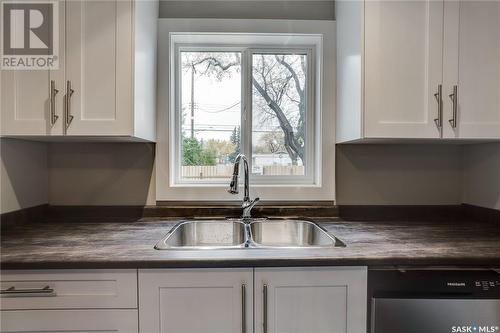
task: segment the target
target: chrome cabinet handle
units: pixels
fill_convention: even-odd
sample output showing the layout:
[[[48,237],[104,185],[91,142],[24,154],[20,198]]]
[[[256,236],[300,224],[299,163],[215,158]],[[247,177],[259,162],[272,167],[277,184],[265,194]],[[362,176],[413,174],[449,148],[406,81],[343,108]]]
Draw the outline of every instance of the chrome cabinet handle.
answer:
[[[263,287],[263,333],[267,333],[268,331],[268,288],[267,284],[264,284]]]
[[[449,122],[452,128],[456,128],[457,126],[458,105],[458,87],[459,86],[455,85],[453,87],[453,93],[449,95],[450,98],[452,102],[452,119],[449,119]]]
[[[66,87],[65,108],[65,129],[67,130],[69,127],[74,117],[71,113],[71,96],[73,95],[74,91],[71,85],[71,81],[68,80],[66,83]]]
[[[50,83],[50,122],[52,126],[54,125],[59,117],[56,113],[56,103],[55,99],[57,94],[60,90],[56,89],[56,84],[54,80],[51,80]]]
[[[438,117],[434,119],[434,121],[439,130],[440,129],[442,128],[443,109],[442,106],[443,106],[442,95],[442,84],[439,84],[438,87],[438,92],[434,94],[434,96],[438,104]]]
[[[242,325],[241,329],[242,333],[246,333],[246,284],[242,284],[241,288],[242,300]]]
[[[0,290],[1,297],[52,297],[57,295],[54,289],[47,286],[37,289],[35,288],[17,289],[13,286],[6,289]]]

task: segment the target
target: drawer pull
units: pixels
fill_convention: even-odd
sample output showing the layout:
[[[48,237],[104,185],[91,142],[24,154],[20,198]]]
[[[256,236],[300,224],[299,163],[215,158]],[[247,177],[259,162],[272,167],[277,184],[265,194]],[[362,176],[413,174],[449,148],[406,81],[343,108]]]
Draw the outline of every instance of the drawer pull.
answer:
[[[59,117],[56,113],[56,96],[59,91],[60,90],[56,89],[56,84],[54,80],[51,80],[50,85],[50,122],[52,126],[54,125]]]
[[[242,284],[241,288],[242,298],[242,327],[241,331],[242,333],[246,333],[247,332],[246,329],[246,284]]]
[[[47,286],[43,288],[39,288],[37,289],[33,288],[21,289],[16,289],[13,285],[12,287],[5,289],[0,290],[1,297],[52,297],[57,295],[54,289]]]
[[[70,125],[74,118],[74,117],[71,113],[71,98],[75,91],[72,88],[71,80],[70,82],[68,79],[66,86],[65,107],[65,131],[67,132],[68,129]]]
[[[458,86],[454,84],[453,89],[453,93],[449,95],[450,98],[452,102],[452,119],[449,119],[449,123],[454,130],[457,126],[458,105]]]
[[[268,331],[268,288],[267,284],[264,284],[263,287],[263,333],[267,333]]]
[[[442,86],[443,85],[439,84],[437,93],[434,94],[434,96],[438,104],[438,116],[434,121],[438,129],[440,130],[442,129],[443,109],[442,90]]]

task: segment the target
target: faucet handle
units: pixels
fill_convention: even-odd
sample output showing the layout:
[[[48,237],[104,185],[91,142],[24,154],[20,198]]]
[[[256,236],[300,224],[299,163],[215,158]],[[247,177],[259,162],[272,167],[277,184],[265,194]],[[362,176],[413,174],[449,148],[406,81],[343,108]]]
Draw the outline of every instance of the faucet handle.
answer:
[[[250,201],[243,204],[243,213],[242,217],[245,219],[246,218],[251,218],[251,211],[255,205],[259,202],[260,199],[258,197]]]

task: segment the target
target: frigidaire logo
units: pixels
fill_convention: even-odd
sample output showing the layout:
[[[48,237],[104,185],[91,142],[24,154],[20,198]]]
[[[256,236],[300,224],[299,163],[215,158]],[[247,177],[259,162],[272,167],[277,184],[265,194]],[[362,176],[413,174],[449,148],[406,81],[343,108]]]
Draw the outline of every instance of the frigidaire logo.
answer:
[[[499,331],[499,327],[497,326],[477,326],[473,325],[475,326],[452,326],[451,332],[454,333],[494,333]]]
[[[1,2],[1,60],[0,64],[2,69],[22,69],[26,70],[49,69],[58,69],[58,53],[59,49],[58,40],[59,31],[58,20],[58,2],[53,0],[51,1],[16,1],[6,0]]]
[[[465,287],[466,285],[466,283],[464,282],[447,282],[447,286],[454,287]]]

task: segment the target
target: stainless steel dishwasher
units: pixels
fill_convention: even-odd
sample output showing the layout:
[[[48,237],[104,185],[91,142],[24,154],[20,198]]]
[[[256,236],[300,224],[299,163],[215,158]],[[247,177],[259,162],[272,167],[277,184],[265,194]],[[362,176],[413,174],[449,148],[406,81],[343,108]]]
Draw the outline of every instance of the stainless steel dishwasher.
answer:
[[[480,333],[500,333],[500,275],[497,270],[371,270],[368,275],[369,285],[369,315],[368,332],[373,333],[455,333],[459,332]]]

